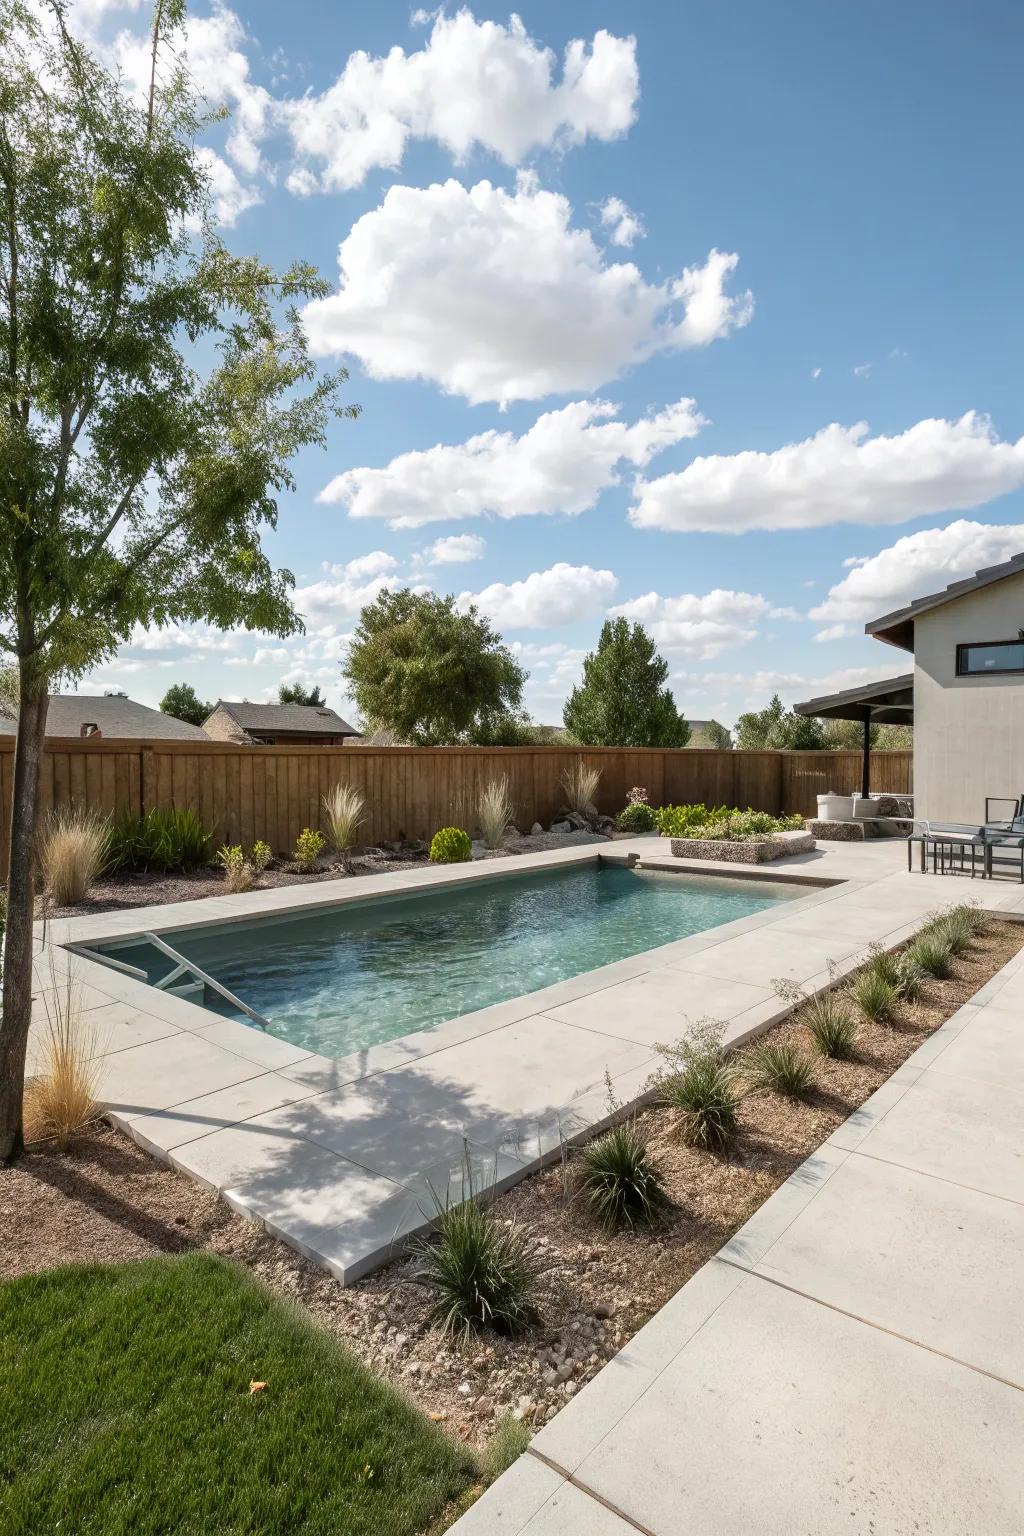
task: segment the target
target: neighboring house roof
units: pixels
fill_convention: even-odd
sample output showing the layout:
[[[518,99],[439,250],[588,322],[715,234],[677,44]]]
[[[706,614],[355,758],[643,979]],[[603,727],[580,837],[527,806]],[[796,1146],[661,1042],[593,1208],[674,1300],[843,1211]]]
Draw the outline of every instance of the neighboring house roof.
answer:
[[[1014,575],[1024,573],[1024,551],[1002,563],[979,570],[972,576],[950,584],[942,591],[918,599],[903,607],[865,625],[866,633],[897,647],[913,653],[914,647],[914,622],[917,616]]]
[[[102,739],[160,739],[207,740],[201,729],[123,696],[115,695],[56,695],[50,697],[47,716],[46,733],[47,738],[76,738],[81,736],[83,725],[97,725]],[[0,735],[16,735],[16,721],[0,715]]]
[[[226,712],[244,732],[258,736],[264,734],[316,736],[356,736],[360,733],[329,707],[294,704],[265,704],[219,700],[216,708],[208,719],[218,710]]]

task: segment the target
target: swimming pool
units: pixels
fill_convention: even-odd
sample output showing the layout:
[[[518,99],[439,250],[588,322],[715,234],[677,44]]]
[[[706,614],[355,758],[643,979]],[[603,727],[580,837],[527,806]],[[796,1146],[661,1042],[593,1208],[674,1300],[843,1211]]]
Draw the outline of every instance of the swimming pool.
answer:
[[[341,1057],[737,919],[803,894],[800,888],[759,881],[636,871],[615,865],[594,863],[566,870],[496,877],[410,895],[374,898],[324,910],[179,931],[169,938],[175,949],[269,1021],[269,1032],[299,1047],[331,1057]],[[176,963],[144,938],[97,946],[94,951],[141,969],[153,985],[169,975]],[[214,991],[183,977],[195,990],[185,994],[220,1014],[241,1015]]]

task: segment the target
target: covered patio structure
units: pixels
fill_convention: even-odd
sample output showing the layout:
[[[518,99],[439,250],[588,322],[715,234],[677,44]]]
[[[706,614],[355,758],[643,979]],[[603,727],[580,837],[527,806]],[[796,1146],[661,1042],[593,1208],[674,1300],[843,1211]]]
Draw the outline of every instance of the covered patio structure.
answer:
[[[856,721],[863,723],[862,795],[867,798],[870,787],[870,731],[872,725],[889,724],[913,725],[913,691],[914,677],[911,673],[874,682],[793,705],[795,712],[803,716]]]

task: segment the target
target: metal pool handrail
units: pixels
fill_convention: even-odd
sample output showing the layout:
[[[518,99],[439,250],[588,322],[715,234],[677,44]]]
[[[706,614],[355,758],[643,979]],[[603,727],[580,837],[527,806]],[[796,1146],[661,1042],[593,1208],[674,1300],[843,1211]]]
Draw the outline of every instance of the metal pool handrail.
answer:
[[[184,973],[189,973],[214,990],[264,1029],[271,1028],[270,1021],[245,1003],[224,986],[193,962],[187,959],[154,933],[146,933],[143,938],[177,963],[175,969],[155,984],[156,988],[162,990]]]

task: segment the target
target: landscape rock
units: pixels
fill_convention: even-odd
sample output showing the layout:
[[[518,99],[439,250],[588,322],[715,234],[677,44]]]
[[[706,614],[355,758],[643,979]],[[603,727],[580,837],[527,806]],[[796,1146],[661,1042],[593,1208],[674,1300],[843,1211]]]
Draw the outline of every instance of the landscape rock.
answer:
[[[568,833],[574,829],[568,820],[560,820],[552,823],[549,830],[553,833]]]
[[[538,836],[543,834],[543,828],[541,824],[535,821],[530,830],[530,836]]]

